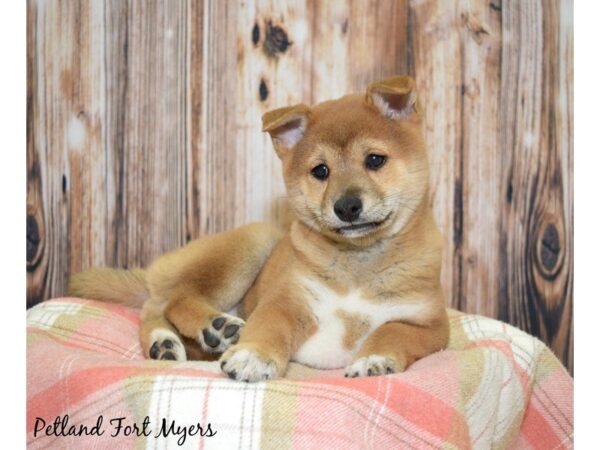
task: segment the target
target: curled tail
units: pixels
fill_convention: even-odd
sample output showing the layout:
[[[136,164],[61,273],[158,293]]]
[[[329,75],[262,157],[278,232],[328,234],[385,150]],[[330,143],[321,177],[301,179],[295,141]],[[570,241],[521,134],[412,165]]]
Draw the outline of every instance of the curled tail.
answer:
[[[69,279],[68,293],[70,296],[103,301],[110,303],[115,303],[133,307],[141,307],[148,298],[149,294],[146,284],[146,274],[144,270],[138,269],[129,270],[106,268],[93,268],[74,275]]]

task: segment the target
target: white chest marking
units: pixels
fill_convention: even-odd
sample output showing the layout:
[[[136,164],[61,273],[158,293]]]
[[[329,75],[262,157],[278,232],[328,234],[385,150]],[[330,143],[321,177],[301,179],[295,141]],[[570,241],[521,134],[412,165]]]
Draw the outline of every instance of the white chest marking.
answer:
[[[293,360],[313,367],[325,369],[342,368],[349,364],[365,340],[376,328],[389,321],[404,320],[416,317],[423,312],[425,306],[421,303],[392,301],[378,303],[365,300],[361,295],[360,289],[342,296],[318,281],[310,278],[304,278],[299,283],[307,300],[318,323],[318,329],[298,350],[293,357]],[[353,348],[349,349],[344,347],[343,342],[346,332],[346,326],[338,314],[339,309],[346,313],[359,316],[369,323],[369,330],[357,340]]]

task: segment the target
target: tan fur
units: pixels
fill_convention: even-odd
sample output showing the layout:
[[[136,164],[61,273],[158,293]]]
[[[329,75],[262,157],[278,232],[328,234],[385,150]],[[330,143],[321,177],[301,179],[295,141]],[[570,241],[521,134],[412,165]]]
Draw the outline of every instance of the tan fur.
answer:
[[[202,332],[213,320],[238,304],[252,284],[281,235],[276,228],[263,224],[252,224],[237,229],[196,240],[179,249],[159,257],[145,272],[145,296],[147,300],[142,306],[141,316],[140,339],[145,353],[148,357],[153,343],[151,336],[155,329],[164,329],[173,331],[184,346],[187,338],[197,341]],[[130,298],[134,292],[140,292],[140,284],[132,283],[134,279],[141,280],[140,272],[119,271],[112,269],[92,269],[73,276],[70,285],[70,294],[82,297],[122,303],[121,298]],[[187,341],[187,358],[212,359],[208,357],[209,351],[199,349],[191,350]],[[140,306],[142,302],[129,302],[130,305]],[[108,295],[112,288],[116,291],[112,297]]]
[[[200,239],[157,259],[145,273],[147,299],[142,308],[141,340],[147,355],[160,358],[172,351],[163,345],[166,337],[177,333],[179,348],[186,346],[188,357],[210,358],[222,351],[221,368],[232,378],[251,382],[283,375],[289,361],[293,359],[319,367],[346,367],[347,376],[372,375],[405,370],[412,362],[447,346],[448,324],[440,282],[441,238],[428,203],[428,166],[413,80],[407,77],[396,77],[371,84],[365,94],[354,94],[313,106],[299,105],[274,110],[263,116],[263,129],[269,133],[281,162],[290,203],[298,217],[284,237],[268,226],[255,225]],[[345,195],[359,196],[363,203],[359,226],[342,221],[334,213],[334,203]],[[76,277],[75,292],[83,296],[99,292],[101,271]],[[365,166],[365,158],[373,153],[388,158],[382,167],[372,171]],[[330,176],[325,180],[316,179],[310,171],[319,164],[327,164]],[[126,281],[127,289],[116,288],[119,295],[131,296],[129,287],[142,285]],[[224,313],[235,305],[246,322]],[[243,332],[228,336],[226,329],[235,330],[243,326]],[[188,348],[192,341],[200,342],[202,350]]]
[[[140,307],[147,299],[149,295],[146,283],[146,272],[140,269],[126,270],[107,268],[94,268],[75,275],[69,280],[68,293],[74,297],[86,297],[112,303],[116,303],[136,307]]]
[[[351,347],[362,338],[364,342],[353,358],[357,365],[362,358],[381,357],[384,367],[366,362],[365,373],[353,372],[354,363],[348,366],[347,376],[377,374],[383,371],[402,371],[415,360],[446,347],[448,338],[448,325],[440,283],[441,238],[428,203],[428,166],[412,79],[397,77],[370,85],[367,95],[354,94],[308,108],[304,105],[282,108],[264,116],[264,129],[270,133],[282,162],[284,178],[291,203],[299,218],[293,225],[289,235],[278,244],[256,282],[245,298],[243,312],[250,317],[238,344],[229,349],[221,358],[223,370],[233,377],[252,381],[271,376],[270,367],[276,367],[278,375],[283,375],[289,359],[302,356],[297,352],[326,325],[318,321],[319,291],[326,291],[337,299],[336,315],[344,324],[345,334],[339,347]],[[391,213],[390,218],[371,232],[355,237],[347,237],[336,231],[333,205],[340,196],[349,191],[359,193],[367,211],[376,222]],[[375,317],[379,308],[407,312],[403,320],[384,323],[367,337],[369,319],[360,320],[344,306],[350,302],[368,310],[370,303]],[[365,156],[373,153],[387,156],[387,163],[378,171],[368,171],[364,165]],[[311,176],[311,168],[325,162],[330,169],[329,178],[323,182]],[[290,127],[301,127],[296,133],[290,132]],[[323,288],[312,289],[313,283]]]

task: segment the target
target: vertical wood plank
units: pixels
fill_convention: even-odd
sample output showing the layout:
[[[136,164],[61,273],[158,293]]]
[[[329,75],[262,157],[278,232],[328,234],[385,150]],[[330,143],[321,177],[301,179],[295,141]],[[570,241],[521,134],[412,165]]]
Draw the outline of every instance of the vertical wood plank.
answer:
[[[572,102],[572,38],[569,29],[571,5],[569,1],[549,2],[511,2],[503,5],[502,96],[500,102],[502,136],[503,160],[506,201],[500,218],[501,232],[505,234],[506,253],[502,263],[502,273],[506,274],[499,297],[503,300],[509,321],[543,339],[572,370],[572,326],[573,263],[572,222],[573,218],[572,179]],[[560,13],[565,15],[561,34]]]
[[[202,109],[204,105],[203,96],[204,85],[203,60],[205,40],[204,35],[204,25],[205,17],[204,2],[198,1],[188,2],[189,51],[186,56],[188,67],[187,75],[188,81],[188,106],[187,110],[188,140],[186,159],[186,209],[185,213],[186,225],[186,241],[198,238],[201,232],[200,177],[200,162],[203,138],[206,131],[202,121]]]
[[[31,0],[28,4],[31,25],[36,30],[29,42],[30,59],[33,67],[29,74],[28,85],[31,93],[30,124],[29,128],[31,135],[28,159],[32,183],[28,199],[29,225],[28,236],[38,236],[39,246],[28,266],[28,284],[44,283],[40,286],[28,289],[28,302],[34,302],[36,295],[48,296],[62,293],[68,274],[85,266],[104,264],[106,235],[105,216],[105,166],[103,119],[104,107],[103,35],[104,17],[101,4],[94,2],[73,2],[59,1],[51,3]]]
[[[120,265],[128,267],[148,264],[159,255],[184,243],[186,236],[185,210],[187,142],[187,48],[188,44],[187,25],[187,6],[184,2],[152,0],[143,2],[130,1],[128,5],[127,32],[126,100],[124,113],[125,128],[123,158],[124,184],[123,207],[126,212],[124,229],[126,246],[118,256]]]
[[[29,106],[28,189],[28,299],[32,304],[42,298],[64,294],[68,274],[96,265],[137,266],[147,264],[158,255],[185,242],[185,163],[187,140],[186,56],[188,42],[186,5],[180,2],[46,2],[30,0],[28,6],[30,29],[35,29],[28,41],[31,66],[28,80]]]
[[[447,292],[451,292],[451,304],[459,309],[506,320],[542,338],[572,370],[572,147],[571,109],[572,63],[571,5],[569,1],[541,2],[484,2],[466,1],[442,2],[412,1],[409,19],[412,47],[410,66],[415,73],[425,112],[426,132],[431,153],[433,205],[446,241],[443,282]]]
[[[408,69],[407,46],[407,2],[395,0],[371,0],[367,1],[350,1],[312,2],[312,33],[313,47],[311,59],[311,104],[326,100],[339,97],[348,93],[365,91],[368,83],[375,80],[406,73]]]
[[[201,58],[195,53],[191,60],[194,64],[190,69],[194,87],[198,85],[198,77],[201,77],[202,88],[192,90],[192,104],[199,105],[200,117],[192,116],[191,121],[199,121],[193,126],[199,130],[193,135],[201,140],[195,144],[198,151],[198,167],[193,168],[195,175],[191,178],[197,183],[198,196],[197,215],[199,223],[199,235],[218,232],[235,226],[235,212],[242,207],[236,198],[236,141],[235,137],[236,117],[236,80],[235,76],[236,58],[236,29],[237,25],[236,5],[232,2],[215,2],[206,0],[200,5],[192,5],[192,12],[202,8],[202,24],[196,19],[192,21],[194,39],[201,40],[202,44]],[[199,44],[194,42],[194,51],[200,50]]]
[[[37,26],[38,7],[33,0],[28,0],[27,5],[27,160],[27,217],[26,222],[27,296],[27,308],[49,295],[46,275],[48,268],[48,251],[46,251],[45,213],[42,195],[42,176],[39,158],[40,146],[39,128],[37,124],[40,116],[40,103],[37,98],[39,65],[36,52],[40,31]]]
[[[561,326],[562,332],[557,334],[552,346],[572,374],[574,370],[574,346],[573,313],[574,291],[573,285],[574,269],[574,169],[573,161],[574,155],[574,120],[573,97],[574,81],[573,6],[573,0],[559,0],[558,5],[558,19],[557,48],[554,86],[556,90],[554,118],[555,122],[556,138],[555,144],[559,155],[563,195],[565,251],[564,261],[562,270],[569,274],[567,283],[561,297],[555,300],[565,303],[561,319]],[[552,35],[553,30],[549,29],[547,35]]]
[[[351,92],[361,92],[365,90],[367,85],[373,81],[397,75],[402,75],[408,73],[408,49],[407,45],[408,33],[407,22],[408,14],[408,2],[404,0],[371,0],[365,1],[355,0],[350,3],[350,14],[346,22],[342,23],[342,31],[348,35],[348,58],[346,70],[348,71],[349,90],[341,95]]]
[[[262,132],[261,115],[272,109],[304,102],[310,102],[309,91],[310,69],[309,63],[312,44],[310,33],[311,26],[306,2],[280,2],[272,0],[239,1],[237,48],[237,142],[236,175],[241,182],[237,187],[236,197],[245,199],[237,217],[237,224],[265,220],[283,225],[290,220],[284,185],[281,176],[281,165],[266,134]]]
[[[500,182],[502,148],[498,145],[501,132],[498,123],[498,102],[500,95],[501,18],[499,11],[490,4],[481,2],[461,1],[458,6],[457,24],[459,31],[461,60],[457,65],[461,70],[459,124],[459,157],[455,159],[454,234],[454,278],[460,286],[460,294],[455,298],[456,304],[466,311],[497,317],[498,301],[489,301],[496,298],[502,281],[498,271],[501,249],[499,244],[498,215],[501,207]]]
[[[349,68],[350,64],[349,57],[349,37],[350,27],[354,26],[351,16],[351,2],[336,1],[330,2],[320,2],[316,0],[311,3],[311,36],[312,40],[310,94],[310,105],[326,100],[337,98],[350,92]],[[333,59],[330,55],[336,55]]]
[[[421,106],[424,117],[424,131],[429,153],[431,177],[431,195],[434,212],[443,235],[445,244],[442,265],[442,284],[450,305],[460,309],[463,297],[462,288],[462,277],[456,269],[461,265],[461,255],[454,250],[460,247],[462,240],[462,204],[461,99],[462,74],[460,65],[455,63],[461,61],[461,45],[458,25],[460,15],[458,1],[441,2],[433,1],[410,1],[409,26],[411,30],[411,58],[409,65],[413,69]]]

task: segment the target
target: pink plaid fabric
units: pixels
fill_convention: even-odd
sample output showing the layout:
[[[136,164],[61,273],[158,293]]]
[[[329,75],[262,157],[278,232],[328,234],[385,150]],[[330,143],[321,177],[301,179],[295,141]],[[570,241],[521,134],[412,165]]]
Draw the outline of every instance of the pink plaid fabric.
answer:
[[[192,448],[213,449],[245,448],[358,449],[371,448],[460,449],[475,448],[560,449],[573,447],[573,380],[560,363],[540,341],[500,321],[451,311],[451,342],[449,348],[415,363],[404,373],[377,377],[345,379],[342,370],[320,371],[292,363],[285,379],[251,384],[224,379],[216,362],[175,362],[144,360],[138,340],[138,310],[86,300],[66,298],[44,302],[28,311],[27,397],[27,439],[29,448]],[[102,415],[101,435],[67,435],[85,425],[90,433]],[[66,420],[65,427],[53,429],[55,419]]]

